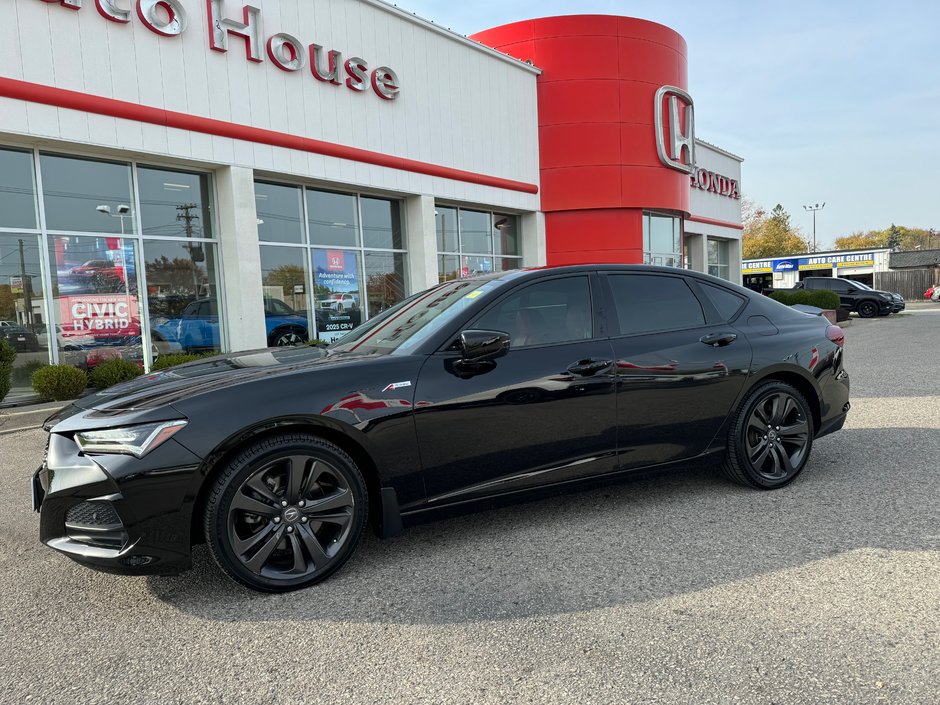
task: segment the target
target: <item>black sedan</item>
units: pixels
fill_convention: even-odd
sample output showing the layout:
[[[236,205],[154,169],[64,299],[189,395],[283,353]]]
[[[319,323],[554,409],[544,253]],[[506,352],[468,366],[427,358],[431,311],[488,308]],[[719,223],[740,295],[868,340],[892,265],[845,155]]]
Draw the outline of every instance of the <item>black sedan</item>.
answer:
[[[795,479],[806,465],[815,439],[842,428],[849,408],[849,379],[843,365],[843,334],[838,327],[716,278],[680,270],[637,266],[582,266],[516,271],[448,282],[414,296],[377,316],[327,348],[277,348],[217,357],[152,374],[84,398],[48,420],[48,452],[33,480],[34,507],[41,511],[40,536],[44,543],[89,567],[121,573],[174,573],[190,567],[192,544],[205,540],[220,567],[238,582],[265,592],[305,587],[329,576],[351,557],[368,522],[383,536],[395,535],[406,524],[482,500],[617,478],[638,470],[712,458],[733,480],[758,489],[778,489]]]
[[[6,339],[16,352],[37,352],[41,349],[37,335],[33,332],[22,326],[17,326],[5,325],[0,328],[0,336]]]

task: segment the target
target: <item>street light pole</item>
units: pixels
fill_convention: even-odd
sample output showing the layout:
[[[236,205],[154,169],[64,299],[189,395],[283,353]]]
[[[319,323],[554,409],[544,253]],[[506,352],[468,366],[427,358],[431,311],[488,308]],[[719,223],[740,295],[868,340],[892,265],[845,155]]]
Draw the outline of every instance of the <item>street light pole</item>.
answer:
[[[813,213],[813,252],[815,252],[817,248],[816,245],[816,212],[823,209],[827,203],[823,202],[822,204],[817,203],[813,205],[803,205],[804,210]]]

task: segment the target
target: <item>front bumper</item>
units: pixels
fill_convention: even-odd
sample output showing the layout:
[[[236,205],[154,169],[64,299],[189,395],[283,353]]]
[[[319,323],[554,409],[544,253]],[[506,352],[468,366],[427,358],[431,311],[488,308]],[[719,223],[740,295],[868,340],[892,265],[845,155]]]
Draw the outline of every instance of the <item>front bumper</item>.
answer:
[[[70,436],[51,433],[46,458],[32,478],[33,508],[40,512],[40,541],[88,567],[107,572],[127,574],[175,574],[190,567],[191,525],[194,477],[200,465],[199,459],[171,438],[142,459],[120,455],[84,455]]]
[[[893,306],[892,312],[897,313],[905,310],[906,306],[906,302],[903,299],[899,300],[895,300]]]

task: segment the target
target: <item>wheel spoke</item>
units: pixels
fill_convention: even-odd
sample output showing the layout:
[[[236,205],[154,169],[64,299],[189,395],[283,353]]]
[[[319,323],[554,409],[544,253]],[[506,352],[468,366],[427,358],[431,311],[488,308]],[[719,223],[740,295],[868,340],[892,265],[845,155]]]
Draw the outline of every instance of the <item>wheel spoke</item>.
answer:
[[[305,496],[313,491],[317,486],[317,482],[326,470],[319,460],[313,460],[309,473],[307,476],[302,489],[302,494]]]
[[[769,424],[773,425],[778,424],[782,418],[781,409],[781,399],[780,395],[775,395],[770,399],[771,403],[770,418]]]
[[[294,562],[291,572],[298,573],[302,573],[306,571],[307,566],[307,562],[303,554],[301,543],[296,534],[292,534],[288,536],[291,547]]]
[[[256,573],[260,572],[264,565],[275,549],[280,540],[281,536],[280,531],[273,531],[268,538],[250,560],[245,561],[245,565],[251,570]]]
[[[307,465],[310,460],[309,456],[301,455],[296,456],[290,456],[288,459],[288,480],[286,498],[292,504],[298,502],[301,498],[304,486],[303,484],[304,476]]]
[[[242,539],[233,532],[230,533],[234,550],[240,556],[248,552],[256,546],[274,530],[274,526],[269,524],[258,531],[247,539]]]
[[[270,518],[279,514],[279,509],[271,505],[253,498],[245,494],[240,489],[236,494],[231,505],[232,509],[237,509],[261,516]]]
[[[781,427],[778,433],[778,436],[785,440],[793,440],[794,442],[798,439],[804,441],[808,433],[808,423],[804,420],[800,420],[793,424]]]
[[[328,556],[311,528],[305,525],[301,525],[298,530],[302,541],[308,552],[316,568],[322,567],[328,560]]]
[[[775,466],[778,467],[782,466],[782,473],[787,476],[791,474],[794,469],[789,456],[785,449],[779,445],[774,448],[776,458],[775,461]],[[777,462],[779,459],[779,465]]]
[[[769,454],[773,461],[773,470],[771,474],[774,476],[780,476],[781,472],[781,463],[779,455],[775,446],[768,445]]]
[[[763,441],[751,450],[750,460],[754,467],[758,470],[762,467],[770,451],[770,445],[767,441]]]
[[[766,400],[755,407],[753,414],[760,422],[764,426],[769,425],[769,418],[764,407]]]
[[[783,412],[779,420],[781,423],[786,420],[789,416],[791,411],[796,411],[797,409],[796,403],[792,397],[787,396],[784,403]]]
[[[279,504],[280,498],[263,482],[264,472],[258,472],[247,480],[245,485],[266,499],[273,504]]]
[[[351,491],[344,489],[339,489],[334,493],[324,498],[308,501],[307,505],[302,510],[304,514],[312,519],[321,519],[322,515],[329,514],[335,514],[337,509],[348,509],[353,505]]]
[[[748,424],[748,429],[753,429],[757,431],[761,436],[766,435],[767,430],[767,424],[762,422],[761,422],[756,413],[751,415]]]

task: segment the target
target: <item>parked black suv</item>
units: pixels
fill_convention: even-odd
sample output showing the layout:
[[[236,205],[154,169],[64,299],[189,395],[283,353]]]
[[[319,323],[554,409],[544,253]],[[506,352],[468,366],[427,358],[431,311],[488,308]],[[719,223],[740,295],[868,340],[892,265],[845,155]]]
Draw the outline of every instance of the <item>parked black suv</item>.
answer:
[[[833,277],[808,277],[795,285],[792,289],[780,289],[764,290],[765,295],[771,291],[824,290],[830,290],[839,295],[841,307],[848,311],[856,312],[862,317],[866,318],[900,312],[905,309],[905,303],[903,298],[900,294],[875,290],[862,283],[843,278]]]

